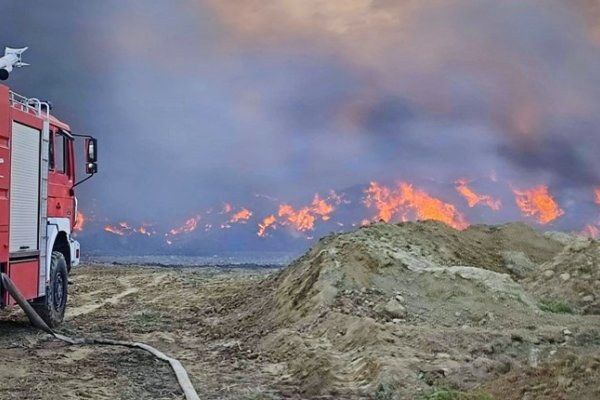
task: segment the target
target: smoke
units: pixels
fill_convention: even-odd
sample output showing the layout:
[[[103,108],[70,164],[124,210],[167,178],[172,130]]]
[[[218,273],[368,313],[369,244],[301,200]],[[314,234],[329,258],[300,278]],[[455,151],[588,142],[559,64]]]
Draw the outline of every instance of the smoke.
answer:
[[[100,218],[169,224],[228,200],[244,206],[258,193],[289,201],[310,201],[313,194],[372,181],[421,180],[452,182],[459,177],[478,179],[492,173],[520,188],[544,183],[566,201],[585,202],[585,194],[600,183],[600,30],[597,19],[600,3],[594,0],[465,0],[445,1],[351,0],[327,2],[313,0],[153,1],[141,7],[133,0],[94,2],[65,1],[56,3],[0,1],[0,44],[31,47],[24,57],[33,66],[15,72],[9,83],[16,91],[53,100],[56,115],[70,123],[75,131],[90,133],[100,138],[100,174],[78,191],[83,210],[92,208]]]
[[[230,38],[241,47],[266,48],[270,51],[304,52],[308,48],[314,57],[334,54],[351,71],[359,89],[337,100],[338,116],[359,134],[370,136],[374,145],[390,149],[412,169],[426,161],[436,163],[454,149],[447,147],[449,142],[462,146],[468,144],[471,162],[464,163],[461,152],[448,155],[468,169],[476,165],[497,164],[498,170],[510,175],[531,175],[531,179],[539,178],[540,170],[549,175],[550,183],[557,185],[589,185],[598,181],[598,160],[591,149],[598,149],[599,139],[594,133],[598,121],[600,52],[594,38],[598,27],[584,23],[589,12],[600,9],[598,2],[531,1],[429,1],[425,2],[356,0],[324,5],[317,1],[258,1],[249,0],[235,3],[215,1],[211,3],[232,31]],[[419,136],[422,151],[416,152],[411,136]],[[475,130],[466,138],[454,131]],[[287,120],[295,129],[296,117]],[[329,90],[328,85],[316,85],[323,90]],[[292,97],[311,95],[301,92]]]

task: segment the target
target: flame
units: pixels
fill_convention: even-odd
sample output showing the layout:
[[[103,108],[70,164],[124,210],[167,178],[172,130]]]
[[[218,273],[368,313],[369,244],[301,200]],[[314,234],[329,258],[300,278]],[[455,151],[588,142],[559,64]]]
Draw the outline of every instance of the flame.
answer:
[[[267,233],[266,234],[266,230],[270,227],[272,227],[272,229],[275,229],[276,217],[273,215],[269,215],[271,216],[266,217],[260,225],[259,223],[259,229],[257,233],[258,237],[265,237]]]
[[[322,200],[318,194],[315,194],[310,206],[303,207],[297,210],[289,204],[280,204],[277,215],[283,219],[279,222],[283,225],[290,225],[296,230],[300,232],[310,231],[314,230],[316,220],[319,218],[324,221],[328,221],[331,217],[331,214],[336,208],[330,203],[323,199]]]
[[[335,209],[334,206],[328,203],[324,200],[320,198],[318,194],[315,194],[312,204],[312,212],[317,215],[320,216],[323,221],[327,221],[331,218],[330,215]],[[339,198],[340,203],[342,198]],[[336,197],[335,192],[333,193]]]
[[[461,213],[452,204],[446,203],[439,199],[431,196],[423,190],[416,189],[410,184],[406,182],[400,182],[398,189],[393,189],[383,186],[376,182],[371,182],[370,186],[365,191],[366,195],[364,202],[368,208],[375,208],[378,212],[373,220],[382,220],[386,222],[390,222],[395,215],[399,220],[406,221],[411,212],[417,220],[435,220],[443,222],[457,229],[465,229],[469,224]]]
[[[85,216],[82,212],[78,211],[76,217],[76,221],[74,227],[73,226],[74,231],[79,232],[83,231],[84,226],[86,221],[86,217]]]
[[[190,218],[182,225],[178,227],[170,229],[168,234],[172,236],[181,235],[179,234],[188,233],[195,231],[201,218],[201,215],[197,215]]]
[[[107,225],[104,227],[104,231],[119,236],[124,236],[126,232],[119,226],[115,226]]]
[[[589,224],[584,227],[584,228],[580,233],[581,235],[596,239],[598,237],[599,231],[598,227],[597,227],[593,225]]]
[[[310,210],[307,206],[297,211],[290,205],[287,204],[283,204],[279,206],[278,216],[284,218],[283,225],[290,224],[299,231],[305,231],[314,229],[315,218],[310,212]]]
[[[541,224],[546,224],[556,219],[564,214],[564,212],[550,194],[547,186],[543,185],[540,185],[528,190],[518,190],[513,188],[513,192],[515,196],[515,200],[523,215],[534,217],[537,222]]]
[[[167,242],[174,242],[176,236],[193,232],[197,230],[208,232],[215,228],[230,229],[235,223],[246,224],[254,217],[261,217],[261,221],[258,225],[257,235],[261,237],[269,236],[270,231],[282,226],[301,233],[304,238],[312,237],[318,223],[322,221],[329,221],[339,227],[348,226],[356,227],[380,220],[387,222],[407,221],[412,219],[441,221],[457,229],[463,229],[469,226],[469,222],[456,206],[432,195],[407,181],[400,181],[397,185],[387,186],[374,181],[364,190],[365,195],[362,201],[367,208],[376,211],[372,218],[352,221],[331,220],[339,204],[352,204],[344,195],[332,191],[323,197],[316,192],[309,204],[297,208],[289,203],[282,203],[277,206],[275,212],[264,217],[245,207],[235,207],[230,203],[225,203],[213,209],[203,210],[186,220],[184,224],[161,232]],[[546,224],[556,219],[565,213],[550,194],[547,186],[541,185],[523,191],[510,186],[514,194],[516,203],[523,215],[533,217],[539,224]],[[464,178],[458,178],[453,182],[456,190],[466,201],[470,208],[481,205],[496,211],[502,208],[501,201],[489,195],[476,193],[470,186],[470,181]],[[104,231],[119,236],[139,235],[152,236],[157,235],[157,230],[152,224],[144,223],[139,226],[125,221],[104,225]],[[586,226],[582,232],[591,237],[600,234],[600,221]],[[93,221],[79,212],[73,231],[81,231],[85,222]],[[594,194],[594,201],[600,205],[600,187],[592,190]]]
[[[389,222],[392,218],[399,208],[399,199],[394,195],[390,189],[375,182],[371,182],[369,188],[365,189],[366,197],[364,201],[366,206],[369,208],[375,208],[379,211],[375,219],[378,220],[382,220],[385,222]]]
[[[457,229],[465,229],[469,225],[462,214],[458,211],[454,205],[446,203],[441,200],[431,196],[424,191],[418,189],[414,189],[410,184],[404,182],[400,184],[405,200],[407,206],[414,209],[417,220],[435,220],[443,222]]]
[[[129,223],[125,222],[119,222],[115,225],[107,225],[104,227],[104,231],[120,236],[123,236],[127,234],[130,235],[134,233],[140,234],[146,236],[151,236],[157,233],[153,229],[152,231],[150,225],[146,224],[141,225],[139,228],[133,228]]]
[[[471,208],[480,203],[496,211],[501,208],[501,201],[492,197],[488,195],[479,195],[472,190],[468,185],[469,182],[465,179],[460,179],[455,181],[456,189],[465,199]]]
[[[231,223],[239,223],[237,222],[245,223],[248,221],[253,214],[253,212],[245,208],[244,208],[239,211],[233,215],[229,221]]]
[[[148,236],[152,236],[156,234],[156,232],[155,230],[151,228],[151,226],[147,224],[142,224],[138,229],[134,229],[134,232],[138,233],[142,235]]]

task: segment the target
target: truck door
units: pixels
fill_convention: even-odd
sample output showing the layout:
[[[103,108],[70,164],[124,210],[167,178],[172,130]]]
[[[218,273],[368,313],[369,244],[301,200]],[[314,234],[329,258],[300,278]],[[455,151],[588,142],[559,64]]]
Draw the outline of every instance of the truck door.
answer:
[[[71,195],[71,189],[73,185],[74,176],[72,154],[73,144],[71,138],[59,129],[53,129],[50,136],[49,151],[49,185],[48,217],[53,218],[68,218],[72,223],[74,216],[74,199]]]

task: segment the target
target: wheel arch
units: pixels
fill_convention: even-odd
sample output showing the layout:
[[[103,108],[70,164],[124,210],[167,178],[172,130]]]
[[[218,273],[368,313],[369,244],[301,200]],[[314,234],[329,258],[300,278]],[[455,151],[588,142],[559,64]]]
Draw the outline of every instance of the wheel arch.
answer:
[[[52,245],[52,251],[50,255],[55,251],[62,253],[64,257],[67,264],[67,268],[70,269],[71,263],[71,252],[70,245],[67,233],[64,231],[59,231],[56,236]]]
[[[42,284],[45,286],[50,277],[50,272],[51,256],[53,251],[59,251],[64,257],[67,264],[67,269],[70,271],[73,259],[70,243],[70,221],[66,218],[48,218],[46,248],[46,264],[44,274],[46,278],[44,282],[40,281],[40,287]],[[45,291],[40,288],[40,293],[44,293]]]

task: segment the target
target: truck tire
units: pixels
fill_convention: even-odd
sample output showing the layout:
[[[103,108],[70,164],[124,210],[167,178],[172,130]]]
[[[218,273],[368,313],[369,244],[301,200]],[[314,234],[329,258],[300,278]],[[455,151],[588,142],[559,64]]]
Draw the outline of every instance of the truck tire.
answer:
[[[49,327],[53,328],[58,326],[63,321],[68,297],[68,282],[67,263],[62,253],[54,251],[51,258],[50,275],[49,285],[46,290],[46,296],[38,299],[32,303],[32,306]]]

